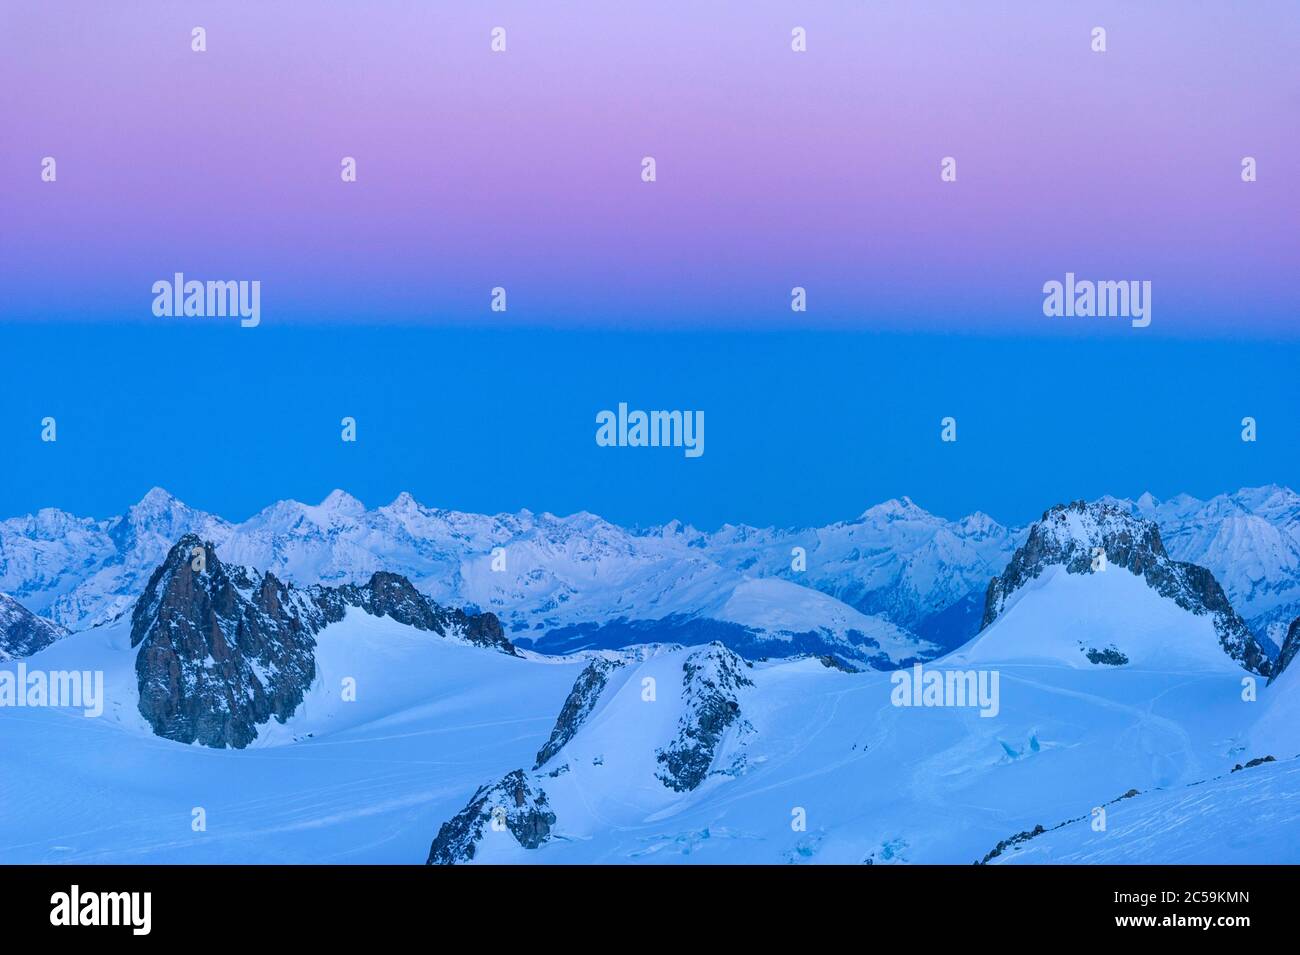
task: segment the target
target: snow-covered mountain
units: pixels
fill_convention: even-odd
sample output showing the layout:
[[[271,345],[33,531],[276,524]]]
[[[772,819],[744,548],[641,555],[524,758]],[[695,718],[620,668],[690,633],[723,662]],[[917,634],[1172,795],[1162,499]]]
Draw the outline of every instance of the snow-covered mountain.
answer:
[[[1167,668],[1211,662],[1226,667],[1230,662],[1266,678],[1275,672],[1275,663],[1230,604],[1213,575],[1203,567],[1173,560],[1166,552],[1156,523],[1134,516],[1118,504],[1076,502],[1051,508],[1031,529],[1004,572],[989,583],[981,636],[957,652],[958,659],[1049,659],[1075,664],[1141,665]],[[1048,616],[1030,627],[998,629],[996,639],[987,632],[1010,608],[1023,601]]]
[[[339,490],[315,506],[282,500],[239,524],[193,509],[156,487],[121,517],[97,521],[50,509],[0,522],[0,592],[73,631],[102,624],[128,611],[171,545],[186,532],[212,542],[230,562],[262,569],[297,585],[365,583],[377,570],[401,574],[439,604],[494,611],[517,645],[555,653],[652,641],[698,643],[718,639],[752,657],[831,652],[860,665],[890,666],[960,646],[980,629],[988,580],[999,574],[1026,534],[979,513],[954,521],[931,515],[906,497],[871,507],[856,519],[816,528],[783,530],[730,524],[710,533],[676,522],[654,528],[623,528],[588,513],[478,515],[426,507],[404,493],[390,504],[371,509]],[[1273,653],[1300,610],[1300,497],[1286,488],[1246,489],[1203,502],[1184,496],[1162,503],[1147,495],[1113,504],[1158,523],[1170,557],[1211,569],[1232,603]]]
[[[180,537],[190,532],[213,541],[228,535],[231,526],[219,518],[191,509],[163,490],[155,487],[122,516],[104,520],[77,517],[53,508],[42,508],[37,514],[0,521],[0,592],[9,594],[31,611],[44,615],[73,631],[112,621],[130,609],[154,571]]]
[[[1183,494],[1162,503],[1147,493],[1134,502],[1122,502],[1136,514],[1154,521],[1160,526],[1165,545],[1172,557],[1209,568],[1223,586],[1235,609],[1246,619],[1254,631],[1279,647],[1291,622],[1300,616],[1300,495],[1288,488],[1271,485],[1218,495],[1204,502]]]
[[[892,672],[846,670],[831,658],[747,660],[728,647],[651,645],[562,656],[510,652],[419,627],[427,598],[396,582],[290,588],[267,574],[253,575],[190,538],[155,571],[135,615],[60,639],[21,662],[0,663],[0,695],[18,671],[104,673],[103,719],[80,719],[52,707],[0,708],[0,853],[5,861],[307,862],[952,863],[1061,860],[1222,861],[1203,847],[1209,818],[1231,837],[1231,861],[1300,861],[1300,832],[1269,801],[1295,801],[1297,670],[1260,659],[1211,575],[1165,554],[1156,526],[1119,506],[1075,504],[1047,511],[988,588],[979,636],[943,658]],[[299,673],[300,699],[257,727],[249,747],[220,751],[159,737],[153,695],[176,655],[178,673],[203,670],[244,707],[256,707],[249,674],[270,687],[281,672]],[[208,569],[227,560],[210,580],[183,569],[198,546]],[[303,636],[311,638],[312,672],[291,665]],[[209,828],[197,833],[180,807],[204,806]],[[1088,826],[1095,808],[1106,810],[1106,828]],[[187,709],[162,705],[166,720]],[[1107,569],[1093,569],[1099,547]]]
[[[987,581],[1002,569],[1015,547],[1018,534],[979,512],[954,522],[930,514],[905,497],[867,508],[857,519],[816,528],[785,530],[728,525],[709,535],[675,523],[653,532],[671,540],[681,540],[728,568],[753,575],[791,580],[825,593],[864,613],[881,616],[898,626],[944,647],[958,646],[977,631]],[[796,552],[804,555],[805,569],[794,568]]]
[[[754,666],[720,646],[593,661],[577,679],[533,768],[517,767],[478,788],[463,809],[440,826],[428,854],[431,865],[475,862],[676,861],[695,855],[706,861],[831,862],[1003,861],[1046,830],[1041,820],[1070,824],[1069,812],[1105,806],[1116,823],[1148,811],[1149,800],[1128,800],[1152,790],[1177,790],[1232,768],[1250,746],[1250,726],[1264,711],[1238,692],[1271,667],[1209,573],[1166,555],[1157,526],[1116,505],[1079,503],[1052,508],[1031,529],[1009,565],[989,586],[982,633],[963,648],[931,665],[939,673],[933,701],[924,675],[900,671],[888,680],[820,668],[811,661]],[[1294,860],[1300,847],[1293,832],[1279,843],[1255,838],[1251,847],[1268,858]],[[1151,856],[1106,846],[1120,861],[1159,861],[1193,848],[1172,840]],[[943,696],[953,672],[979,686],[979,700]],[[1224,786],[1218,810],[1229,812],[1240,787]],[[1290,697],[1285,687],[1268,695],[1277,706]]]
[[[128,610],[177,536],[191,532],[213,543],[227,561],[259,568],[297,585],[363,583],[379,570],[403,575],[438,603],[495,612],[517,643],[553,652],[658,640],[694,642],[718,638],[756,656],[811,652],[836,654],[859,665],[890,666],[937,652],[928,642],[881,617],[865,614],[829,595],[789,580],[765,579],[722,564],[678,535],[627,531],[586,512],[565,517],[527,512],[489,516],[426,508],[404,493],[390,504],[371,510],[339,490],[315,506],[282,500],[238,525],[191,509],[156,488],[123,518],[99,522],[50,511],[0,525],[0,586],[74,630],[109,622]]]

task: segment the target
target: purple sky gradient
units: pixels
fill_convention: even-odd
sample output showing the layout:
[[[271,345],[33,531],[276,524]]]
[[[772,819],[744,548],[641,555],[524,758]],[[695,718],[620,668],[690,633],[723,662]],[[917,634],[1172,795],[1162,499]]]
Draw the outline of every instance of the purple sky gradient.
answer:
[[[0,320],[152,321],[150,284],[182,270],[191,278],[261,279],[264,321],[649,327],[810,326],[1031,334],[1128,333],[1127,323],[1044,318],[1041,285],[1052,278],[1151,279],[1154,335],[1296,337],[1300,238],[1300,14],[1294,0],[1229,3],[640,2],[506,3],[430,2],[133,2],[8,0],[0,9]],[[808,287],[810,311],[798,317],[787,306],[792,285]],[[488,312],[489,288],[509,289],[509,313]],[[509,52],[489,52],[489,29],[507,27]],[[957,157],[959,182],[939,182],[939,159]],[[657,157],[659,182],[640,182],[641,156]],[[358,158],[359,182],[339,181],[342,156]],[[1090,52],[1091,27],[1107,27],[1109,52]],[[1259,182],[1240,182],[1240,159],[1257,157]],[[807,28],[809,52],[790,52],[790,28]],[[189,30],[207,27],[208,52],[190,52]],[[58,159],[58,183],[40,182],[40,159]]]

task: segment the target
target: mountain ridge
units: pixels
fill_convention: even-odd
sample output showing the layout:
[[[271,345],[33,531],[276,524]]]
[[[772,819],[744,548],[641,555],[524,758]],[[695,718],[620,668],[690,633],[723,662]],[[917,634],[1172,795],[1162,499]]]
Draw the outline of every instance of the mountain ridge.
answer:
[[[1279,671],[1278,662],[1272,659],[1233,608],[1211,571],[1193,563],[1176,561],[1166,553],[1156,522],[1137,516],[1117,503],[1077,501],[1049,509],[1030,529],[1025,542],[1016,551],[1006,569],[989,583],[980,634],[987,632],[1022,592],[1030,588],[1051,569],[1081,578],[1091,577],[1101,581],[1125,571],[1143,582],[1154,593],[1195,616],[1208,616],[1222,653],[1245,669],[1267,678]],[[1084,652],[1093,663],[1104,662],[1117,666],[1128,662],[1128,656],[1117,648],[1084,647]],[[1118,594],[1107,592],[1107,598],[1114,600]]]
[[[219,748],[244,748],[258,737],[258,726],[274,718],[283,725],[293,715],[316,679],[315,636],[328,626],[343,620],[350,607],[443,637],[458,636],[473,644],[517,654],[492,614],[472,616],[431,603],[400,575],[377,571],[365,586],[294,588],[273,575],[222,562],[211,542],[189,533],[178,541],[152,575],[132,613],[129,647],[135,650],[140,712],[158,737]]]
[[[746,632],[737,638],[756,645],[806,632],[827,652],[843,650],[865,662],[871,653],[851,650],[854,631],[876,641],[890,664],[958,647],[979,630],[987,582],[1001,573],[1028,529],[1005,527],[979,510],[954,522],[931,514],[905,496],[868,507],[858,517],[815,528],[776,529],[729,523],[709,533],[678,521],[647,527],[622,528],[586,511],[563,517],[526,510],[490,516],[426,507],[404,490],[389,503],[370,510],[345,491],[334,490],[316,506],[280,500],[237,524],[189,507],[161,488],[154,488],[119,518],[80,518],[52,508],[0,522],[0,591],[72,631],[104,623],[127,613],[170,544],[189,531],[213,542],[236,563],[264,568],[297,585],[363,583],[376,571],[399,572],[440,604],[492,610],[522,646],[544,647],[549,634],[575,634],[574,628],[650,625],[679,618],[713,619]],[[1300,611],[1300,496],[1286,488],[1267,484],[1200,501],[1183,494],[1162,503],[1146,492],[1134,501],[1101,499],[1157,521],[1171,557],[1208,567],[1271,655]],[[808,626],[772,629],[767,624],[798,591],[754,590],[753,580],[781,580],[831,601],[807,601]],[[492,562],[501,548],[507,565],[499,572]]]

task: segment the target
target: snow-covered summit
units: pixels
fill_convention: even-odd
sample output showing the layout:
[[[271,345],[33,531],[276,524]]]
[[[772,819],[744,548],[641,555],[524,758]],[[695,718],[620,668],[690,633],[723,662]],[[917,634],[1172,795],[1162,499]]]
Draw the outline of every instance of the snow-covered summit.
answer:
[[[997,623],[1023,600],[1060,620],[1056,627],[1042,626],[1043,637],[1061,643],[1065,635],[1076,629],[1088,636],[1076,647],[1064,646],[1067,659],[1123,666],[1133,660],[1170,665],[1173,660],[1193,657],[1217,660],[1216,649],[1243,668],[1268,677],[1273,670],[1273,662],[1232,606],[1210,571],[1197,565],[1173,560],[1166,552],[1157,525],[1117,503],[1076,502],[1051,508],[1035,523],[1003,573],[991,581],[988,589],[978,655],[989,657],[990,648],[1016,644]],[[1150,630],[1159,636],[1142,636],[1142,623],[1159,620]],[[1192,633],[1203,629],[1213,640]]]
[[[408,580],[392,573],[376,572],[364,586],[350,584],[334,588],[316,585],[301,589],[249,568],[224,563],[211,543],[191,534],[181,537],[152,575],[131,616],[130,647],[137,648],[138,710],[159,737],[221,748],[246,746],[258,738],[258,727],[274,718],[283,725],[292,717],[316,679],[316,636],[328,627],[343,621],[351,608],[376,617],[388,617],[407,627],[515,655],[514,649],[491,614],[472,615],[439,606],[418,593]]]

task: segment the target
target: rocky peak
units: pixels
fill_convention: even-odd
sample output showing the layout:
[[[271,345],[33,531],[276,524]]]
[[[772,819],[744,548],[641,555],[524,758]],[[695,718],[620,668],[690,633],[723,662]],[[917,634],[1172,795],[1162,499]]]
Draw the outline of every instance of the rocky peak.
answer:
[[[184,506],[174,495],[162,488],[155,486],[148,491],[137,504],[133,506],[128,510],[139,513],[155,513]]]
[[[419,513],[424,507],[407,491],[401,491],[391,503],[387,505],[384,509],[400,513],[413,512]]]
[[[345,585],[337,587],[315,586],[308,589],[311,600],[326,613],[326,622],[332,623],[343,619],[347,607],[354,607],[374,616],[390,618],[416,629],[517,655],[518,651],[505,634],[497,617],[493,613],[469,614],[457,608],[443,607],[420,593],[405,576],[379,570],[365,586]]]
[[[550,809],[545,791],[524,770],[515,770],[493,784],[480,787],[463,810],[441,826],[431,846],[427,865],[448,865],[467,862],[474,858],[477,846],[490,829],[498,838],[507,838],[507,832],[525,849],[536,849],[549,839],[556,817]]]
[[[860,516],[859,520],[866,522],[888,522],[909,519],[932,519],[932,515],[914,503],[907,495],[898,498],[894,498],[872,506],[865,510]]]
[[[1196,615],[1211,613],[1223,650],[1245,668],[1265,676],[1271,674],[1272,661],[1231,605],[1211,571],[1197,565],[1173,560],[1166,552],[1156,523],[1137,516],[1119,503],[1078,501],[1049,509],[1030,529],[1025,543],[1018,548],[1004,572],[990,582],[986,595],[982,629],[994,622],[1010,597],[1050,566],[1060,565],[1070,574],[1092,574],[1094,564],[1103,554],[1107,565],[1121,567],[1144,579],[1155,591]]]
[[[537,754],[534,769],[540,769],[573,738],[595,707],[612,673],[626,664],[626,660],[597,657],[592,659],[576,680],[562,708],[548,741]]]
[[[1280,651],[1274,665],[1269,681],[1271,684],[1288,667],[1300,649],[1300,616],[1292,621],[1282,642]]]
[[[185,534],[200,530],[212,520],[208,515],[193,510],[164,489],[155,486],[137,503],[128,508],[126,514],[110,521],[108,535],[120,551],[125,552],[154,541],[155,556],[161,554],[167,543]]]
[[[139,648],[136,660],[140,710],[159,736],[216,747],[244,747],[257,737],[257,726],[274,717],[282,724],[294,713],[315,677],[315,635],[326,626],[342,620],[350,606],[376,616],[387,616],[414,628],[514,654],[515,650],[493,614],[470,615],[440,606],[421,595],[407,579],[392,573],[377,572],[365,586],[295,588],[272,575],[222,563],[213,545],[190,533],[180,539],[155,571],[133,611],[131,645]]]
[[[322,512],[350,517],[356,517],[365,513],[365,506],[361,501],[341,489],[333,489],[320,503],[317,507]]]
[[[532,773],[517,768],[497,781],[480,787],[461,812],[441,826],[427,858],[430,864],[452,864],[472,860],[484,839],[503,838],[507,830],[523,848],[535,849],[550,839],[557,820],[544,787],[547,781],[573,772],[572,765],[555,759],[582,728],[622,668],[656,654],[657,648],[643,647],[616,657],[595,656],[578,676],[546,745],[539,752]],[[690,793],[712,776],[737,774],[744,766],[740,751],[754,731],[742,713],[742,704],[753,683],[747,672],[753,666],[718,642],[685,653],[681,660],[681,711],[671,739],[653,751],[655,775],[666,788],[678,793]],[[541,772],[542,766],[557,763],[550,772]]]
[[[713,643],[691,653],[683,662],[683,700],[685,708],[678,725],[676,736],[655,754],[662,768],[658,776],[665,786],[680,792],[693,791],[711,774],[726,730],[741,719],[741,690],[753,686],[745,671],[752,666],[731,650],[718,643]]]
[[[36,653],[68,634],[66,629],[31,612],[9,596],[0,593],[0,661],[21,659]]]
[[[136,661],[140,711],[160,737],[218,747],[244,747],[257,737],[256,726],[274,717],[282,724],[292,715],[315,676],[314,635],[323,625],[322,611],[270,574],[257,578],[242,568],[223,565],[211,543],[188,534],[180,539],[155,571],[132,614],[131,644],[139,648]]]
[[[1152,513],[1159,507],[1160,503],[1158,499],[1148,491],[1144,491],[1134,503],[1139,513],[1144,514]]]
[[[981,541],[991,536],[1001,536],[1006,534],[1006,529],[1000,524],[988,515],[981,511],[976,511],[958,521],[958,526],[965,535],[977,541]]]

